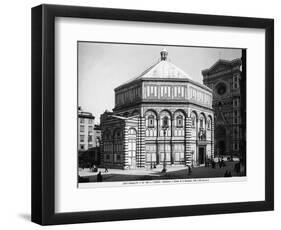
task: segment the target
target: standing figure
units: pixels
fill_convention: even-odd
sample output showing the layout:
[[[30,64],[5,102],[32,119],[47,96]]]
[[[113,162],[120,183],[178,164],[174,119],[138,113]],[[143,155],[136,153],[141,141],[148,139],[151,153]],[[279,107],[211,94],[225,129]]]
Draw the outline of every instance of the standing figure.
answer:
[[[191,175],[192,172],[191,167],[192,166],[188,165],[188,175]]]
[[[97,182],[102,182],[102,175],[100,171],[97,175]]]

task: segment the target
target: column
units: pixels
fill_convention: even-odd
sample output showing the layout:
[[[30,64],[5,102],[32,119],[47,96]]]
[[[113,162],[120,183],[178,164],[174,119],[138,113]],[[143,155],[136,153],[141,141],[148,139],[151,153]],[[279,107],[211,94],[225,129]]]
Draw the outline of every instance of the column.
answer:
[[[157,127],[156,134],[157,132],[156,136],[157,134],[156,141],[156,164],[160,164],[160,145],[158,141],[158,139],[160,136],[160,128],[161,130],[160,123],[160,119],[159,115],[157,115],[156,120],[156,129]]]
[[[130,165],[129,166],[128,157],[128,128],[125,123],[124,121],[123,132],[123,148],[124,152],[123,165],[123,169],[128,169]]]
[[[146,163],[145,140],[145,117],[140,116],[138,120],[138,127],[137,144],[137,154],[136,158],[137,163],[137,167],[145,167]]]
[[[173,140],[172,142],[174,135],[174,118],[172,115],[171,120],[171,125],[170,129],[171,131],[171,135],[169,140],[170,150],[170,163],[173,164],[174,164],[173,148]]]
[[[186,117],[185,122],[185,144],[186,142],[185,147],[185,161],[186,165],[191,165],[192,161],[191,148],[191,140],[192,142],[191,137],[192,137],[191,132],[191,117]]]
[[[100,165],[103,166],[104,166],[104,143],[103,138],[104,140],[104,133],[102,128],[101,133],[100,148]]]
[[[211,126],[211,158],[214,158],[214,117],[212,117]]]

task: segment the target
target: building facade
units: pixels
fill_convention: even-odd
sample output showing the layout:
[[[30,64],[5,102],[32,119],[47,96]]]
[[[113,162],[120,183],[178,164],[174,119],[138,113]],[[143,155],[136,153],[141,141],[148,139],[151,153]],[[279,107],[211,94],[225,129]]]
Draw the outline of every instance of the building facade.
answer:
[[[124,169],[147,168],[157,167],[157,165],[190,165],[197,166],[204,165],[207,160],[212,158],[214,154],[214,118],[212,106],[212,90],[204,85],[194,81],[185,73],[179,68],[167,60],[168,51],[163,50],[159,61],[146,70],[139,76],[121,85],[115,89],[115,106],[112,112],[107,111],[101,115],[101,130],[102,134],[101,157],[101,163],[107,167]]]
[[[78,110],[78,151],[85,151],[91,148],[95,147],[100,144],[101,136],[101,131],[99,126],[95,124],[95,118],[91,113],[82,111],[80,107]]]
[[[203,83],[207,86],[213,89],[213,105],[215,121],[214,125],[215,129],[214,133],[215,139],[215,155],[240,155],[241,149],[240,144],[243,138],[241,115],[242,114],[241,107],[241,90],[240,83],[242,75],[241,68],[242,63],[240,59],[235,59],[231,61],[223,60],[219,60],[211,67],[202,71],[203,79]]]

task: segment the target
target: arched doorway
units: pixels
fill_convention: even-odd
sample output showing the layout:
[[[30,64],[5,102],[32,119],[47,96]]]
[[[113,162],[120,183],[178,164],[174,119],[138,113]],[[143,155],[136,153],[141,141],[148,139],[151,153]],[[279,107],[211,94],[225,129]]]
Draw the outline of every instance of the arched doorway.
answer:
[[[219,126],[215,131],[215,140],[216,144],[215,149],[216,154],[220,155],[224,155],[226,152],[226,130],[223,126]]]
[[[128,164],[131,170],[136,168],[136,139],[137,133],[135,129],[131,128],[128,132]]]

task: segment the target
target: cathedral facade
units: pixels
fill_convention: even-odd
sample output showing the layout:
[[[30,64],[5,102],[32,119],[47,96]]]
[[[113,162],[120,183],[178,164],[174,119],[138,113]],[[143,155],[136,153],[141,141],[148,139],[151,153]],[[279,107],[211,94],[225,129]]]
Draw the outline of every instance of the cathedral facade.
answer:
[[[240,144],[243,138],[242,130],[241,111],[241,91],[240,82],[242,75],[241,69],[242,65],[241,59],[235,59],[231,61],[223,60],[219,60],[210,68],[202,71],[203,79],[203,83],[212,89],[213,89],[213,105],[215,121],[214,119],[215,150],[215,155],[240,156],[241,148]]]
[[[132,169],[157,167],[157,165],[188,165],[197,166],[204,165],[207,160],[214,157],[214,116],[212,106],[212,90],[203,84],[194,81],[182,70],[167,60],[168,51],[163,50],[159,61],[146,70],[139,76],[115,88],[115,106],[112,112],[107,111],[101,115],[102,148],[101,155],[101,164],[109,168]]]

